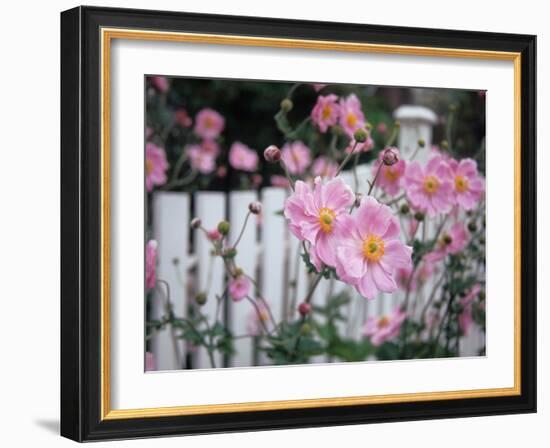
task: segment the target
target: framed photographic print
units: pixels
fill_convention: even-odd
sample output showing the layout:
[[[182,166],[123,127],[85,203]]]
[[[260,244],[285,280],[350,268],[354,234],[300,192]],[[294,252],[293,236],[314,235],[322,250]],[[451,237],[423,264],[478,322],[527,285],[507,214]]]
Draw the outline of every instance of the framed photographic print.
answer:
[[[77,441],[532,412],[536,410],[536,345],[535,36],[84,7],[61,13],[62,325],[61,434]]]

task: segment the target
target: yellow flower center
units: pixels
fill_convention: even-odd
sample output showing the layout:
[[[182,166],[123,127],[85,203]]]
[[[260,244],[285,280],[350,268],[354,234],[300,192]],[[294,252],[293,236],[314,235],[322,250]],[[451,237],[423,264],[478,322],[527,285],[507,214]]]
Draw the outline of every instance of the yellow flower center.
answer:
[[[325,105],[323,108],[322,112],[322,116],[323,120],[327,120],[330,116],[332,111],[332,109],[330,105]]]
[[[378,236],[370,235],[363,242],[363,253],[366,258],[371,261],[378,262],[384,254],[384,243],[382,239]]]
[[[463,193],[469,190],[469,184],[468,179],[463,177],[464,176],[457,175],[455,178],[455,188],[458,192]]]
[[[439,188],[440,184],[438,179],[434,176],[430,175],[425,177],[424,182],[424,191],[427,193],[431,194],[436,193]]]
[[[147,176],[150,175],[153,170],[153,162],[151,160],[147,159],[145,168],[146,170],[146,174]]]
[[[400,174],[398,170],[392,166],[385,166],[383,172],[384,177],[388,180],[394,182],[392,181],[396,181],[399,178]]]
[[[205,128],[209,129],[213,128],[214,124],[214,122],[211,117],[205,117],[204,122],[204,124]]]
[[[356,126],[358,119],[356,115],[350,112],[347,116],[346,118],[347,120],[347,124],[352,128]]]
[[[381,317],[380,318],[378,321],[378,327],[381,328],[387,327],[389,323],[389,318],[385,315]]]
[[[324,233],[331,233],[333,229],[333,222],[336,216],[335,212],[328,208],[321,208],[319,214],[319,221],[321,229]]]

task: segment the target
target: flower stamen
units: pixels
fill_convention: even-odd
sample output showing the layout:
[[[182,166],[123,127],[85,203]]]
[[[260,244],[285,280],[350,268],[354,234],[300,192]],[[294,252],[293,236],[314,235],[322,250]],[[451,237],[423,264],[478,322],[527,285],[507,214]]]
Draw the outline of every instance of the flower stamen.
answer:
[[[385,250],[383,240],[378,236],[370,235],[363,242],[363,254],[368,260],[376,262],[379,261],[384,254]]]
[[[469,190],[469,184],[468,179],[458,174],[455,178],[455,188],[459,193],[463,193]]]
[[[439,188],[440,184],[438,179],[434,176],[433,175],[429,175],[424,178],[424,182],[423,187],[425,192],[429,194],[433,194],[437,192]]]
[[[321,229],[324,233],[331,233],[333,229],[333,222],[337,214],[332,209],[326,208],[321,208],[319,212],[319,221]]]

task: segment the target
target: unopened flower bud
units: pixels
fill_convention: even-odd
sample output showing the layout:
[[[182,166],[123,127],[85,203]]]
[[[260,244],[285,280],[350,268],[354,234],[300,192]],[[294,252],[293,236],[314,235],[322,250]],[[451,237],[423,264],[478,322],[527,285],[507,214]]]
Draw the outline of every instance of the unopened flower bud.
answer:
[[[273,145],[269,145],[264,151],[264,157],[267,162],[272,163],[276,163],[280,161],[281,157],[281,152],[280,150],[277,146]]]
[[[281,101],[280,106],[283,111],[288,112],[293,109],[293,103],[291,99],[287,98],[286,98]]]
[[[403,203],[401,207],[400,208],[400,213],[404,215],[408,214],[410,210],[410,208],[409,206],[406,202],[404,205]]]
[[[354,133],[354,138],[356,142],[361,143],[365,142],[366,141],[368,137],[368,133],[365,129],[361,128],[359,129],[357,129]]]
[[[307,323],[303,323],[300,328],[300,333],[303,335],[309,335],[307,334],[311,333],[311,325],[306,322]]]
[[[203,292],[196,294],[195,299],[196,303],[201,306],[205,304],[207,301],[207,295]]]
[[[400,121],[395,121],[394,125],[395,127],[395,128],[399,129],[401,124],[400,125]]]
[[[480,300],[482,301],[485,300],[486,296],[486,294],[484,290],[481,290],[478,295]]]
[[[302,302],[298,307],[298,310],[301,316],[307,316],[311,311],[311,306],[310,304],[306,302]]]
[[[241,276],[244,272],[242,268],[237,267],[237,268],[234,269],[234,276],[237,277]]]
[[[227,235],[229,232],[230,228],[230,224],[229,222],[224,220],[219,223],[217,227],[218,231],[223,235]]]
[[[174,257],[172,260],[172,262],[174,266],[178,266],[180,261],[178,257]]]
[[[449,245],[451,244],[453,240],[451,236],[447,234],[445,235],[444,235],[442,240],[445,245]]]
[[[477,230],[477,226],[475,222],[474,221],[470,221],[468,224],[468,230],[472,233],[473,233]]]
[[[359,207],[361,202],[363,198],[363,193],[357,192],[355,195],[355,206],[358,207]]]
[[[382,160],[385,165],[390,166],[394,165],[395,164],[399,161],[398,154],[396,148],[392,147],[389,147],[385,149],[384,148]]]
[[[257,201],[253,201],[255,202],[251,202],[248,207],[250,212],[251,213],[257,215],[261,213],[262,207],[261,203]]]
[[[368,129],[366,130],[370,132],[372,130],[373,126],[370,122],[367,122],[365,126],[365,128]]]
[[[418,141],[418,145],[421,149],[422,148],[425,146],[425,140],[421,138]]]
[[[440,144],[441,149],[445,150],[448,149],[449,145],[447,140],[442,140]]]
[[[486,241],[485,237],[483,236],[482,235],[479,239],[479,243],[482,245],[484,245]]]
[[[236,256],[237,252],[238,251],[234,248],[225,248],[223,252],[223,256],[226,258],[233,258]]]
[[[191,220],[191,224],[190,224],[193,229],[197,229],[201,227],[202,223],[201,219],[197,217],[196,217]]]
[[[419,222],[424,220],[425,215],[421,212],[416,212],[414,215],[414,219]]]

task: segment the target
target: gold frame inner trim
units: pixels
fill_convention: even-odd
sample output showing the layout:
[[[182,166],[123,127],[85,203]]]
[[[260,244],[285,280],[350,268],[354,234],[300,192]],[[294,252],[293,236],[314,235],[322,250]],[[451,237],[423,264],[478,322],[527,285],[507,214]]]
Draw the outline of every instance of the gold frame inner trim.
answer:
[[[295,409],[438,400],[512,396],[521,394],[521,326],[520,316],[521,308],[521,86],[521,53],[463,49],[361,43],[332,41],[186,33],[150,31],[134,29],[101,28],[101,212],[101,347],[101,420],[193,415],[238,412]],[[117,410],[110,408],[111,395],[110,384],[110,229],[110,125],[110,52],[112,39],[121,39],[223,45],[229,45],[337,51],[430,57],[445,57],[510,61],[514,63],[514,275],[514,387],[467,390],[309,399],[180,406]]]

